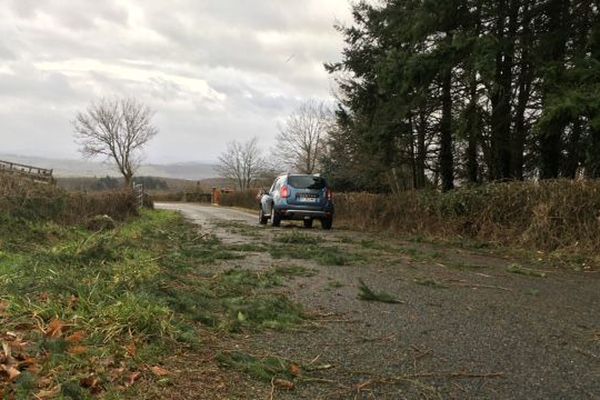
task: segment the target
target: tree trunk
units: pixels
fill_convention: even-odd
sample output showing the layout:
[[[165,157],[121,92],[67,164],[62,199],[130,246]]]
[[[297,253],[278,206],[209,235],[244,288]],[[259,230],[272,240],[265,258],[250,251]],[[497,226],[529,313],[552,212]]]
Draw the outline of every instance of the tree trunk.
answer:
[[[419,189],[418,184],[417,163],[415,149],[415,145],[414,126],[413,119],[412,115],[409,115],[409,119],[408,128],[410,132],[410,142],[409,144],[410,160],[412,179],[412,189]]]
[[[467,138],[466,160],[467,180],[469,183],[476,184],[479,180],[478,174],[479,170],[478,157],[478,140],[480,127],[478,108],[477,81],[475,69],[471,68],[469,87],[469,103],[466,114],[467,124],[466,128]]]
[[[515,125],[513,133],[511,137],[511,178],[519,180],[524,180],[524,154],[526,137],[528,133],[525,114],[531,95],[531,87],[534,74],[534,68],[530,61],[529,57],[530,53],[531,37],[530,25],[531,21],[531,14],[527,6],[525,6],[521,44],[521,59],[519,64],[518,95],[515,113]]]
[[[586,169],[586,177],[592,179],[596,179],[600,178],[600,130],[592,126],[590,130],[590,145],[587,150]]]
[[[426,152],[426,143],[427,121],[427,117],[426,110],[420,110],[419,117],[419,123],[417,129],[417,182],[418,180],[417,188],[424,188],[426,180],[425,174]]]
[[[127,173],[126,173],[122,176],[124,176],[124,187],[127,188],[131,189],[133,186],[133,174]]]
[[[580,154],[581,143],[580,142],[582,131],[581,121],[578,119],[573,122],[567,153],[563,167],[562,175],[570,179],[575,179],[578,171],[579,165],[581,159]]]
[[[589,125],[590,133],[590,144],[587,149],[586,153],[586,176],[590,178],[600,178],[600,128],[597,123],[600,121],[592,121]],[[595,62],[600,63],[600,19],[597,18],[593,26],[590,44],[591,55]],[[598,115],[592,114],[588,116],[590,120],[600,118]]]
[[[448,191],[454,189],[454,176],[453,153],[452,120],[452,95],[451,90],[452,76],[450,67],[445,67],[442,76],[442,113],[440,123],[440,171],[442,191]]]
[[[551,0],[548,6],[549,29],[548,30],[548,40],[546,44],[546,59],[549,61],[545,67],[547,71],[544,77],[543,92],[544,103],[546,103],[548,98],[562,79],[564,68],[564,60],[567,34],[566,29],[568,25],[567,23],[569,2],[562,0]],[[541,152],[541,158],[540,179],[553,179],[559,176],[561,161],[561,155],[563,146],[562,139],[562,134],[566,124],[560,120],[553,120],[546,125],[544,130],[541,134],[540,144]],[[548,104],[544,104],[545,109]]]
[[[522,70],[519,85],[519,90],[518,101],[515,116],[515,128],[512,136],[511,149],[511,177],[518,180],[524,180],[524,155],[525,141],[527,133],[525,114],[526,108],[529,100],[531,89],[531,79],[532,75],[527,69],[526,71]],[[531,68],[529,67],[521,66],[524,68]]]
[[[512,85],[512,65],[514,57],[514,44],[519,6],[516,0],[511,0],[509,13],[508,32],[505,33],[505,17],[508,4],[506,0],[499,0],[498,5],[498,19],[497,32],[500,48],[496,55],[496,75],[491,96],[492,108],[491,124],[492,152],[493,157],[492,174],[495,180],[505,180],[510,178],[511,162],[511,107]]]

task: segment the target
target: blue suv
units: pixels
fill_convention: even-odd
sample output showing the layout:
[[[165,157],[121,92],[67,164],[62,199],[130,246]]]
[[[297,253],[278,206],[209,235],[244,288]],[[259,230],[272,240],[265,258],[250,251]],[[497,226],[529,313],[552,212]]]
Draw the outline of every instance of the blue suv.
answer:
[[[297,175],[288,174],[277,177],[268,193],[263,193],[260,200],[259,223],[265,225],[270,218],[273,226],[280,226],[281,220],[303,220],[305,228],[311,228],[315,219],[320,220],[323,229],[330,230],[332,226],[334,212],[333,195],[325,179],[317,175]]]

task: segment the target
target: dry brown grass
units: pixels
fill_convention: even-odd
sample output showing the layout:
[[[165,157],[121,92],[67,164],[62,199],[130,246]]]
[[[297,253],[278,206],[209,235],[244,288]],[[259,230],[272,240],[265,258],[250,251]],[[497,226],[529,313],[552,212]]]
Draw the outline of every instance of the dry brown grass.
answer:
[[[137,213],[137,204],[134,195],[128,191],[108,192],[91,194],[79,193],[70,193],[51,185],[35,183],[28,180],[6,175],[0,175],[0,212],[18,218],[33,220],[51,220],[62,223],[81,223],[96,215],[108,215],[115,219],[122,220]]]

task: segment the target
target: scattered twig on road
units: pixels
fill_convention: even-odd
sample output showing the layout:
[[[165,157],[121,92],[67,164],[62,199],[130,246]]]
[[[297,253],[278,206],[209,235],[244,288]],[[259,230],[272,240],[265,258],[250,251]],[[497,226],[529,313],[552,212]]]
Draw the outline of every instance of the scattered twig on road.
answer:
[[[274,395],[275,387],[274,383],[275,377],[273,376],[271,380],[271,386],[270,395],[269,399],[272,400],[274,399]]]
[[[474,288],[491,289],[495,289],[499,290],[512,292],[512,289],[499,286],[491,285],[469,284],[471,283],[459,284],[461,283],[457,284],[453,284],[453,286],[464,287]]]
[[[490,373],[478,373],[463,371],[459,371],[457,372],[424,372],[412,374],[406,374],[397,376],[377,378],[374,377],[361,384],[364,387],[374,384],[396,384],[405,381],[413,381],[422,378],[437,378],[460,379],[473,379],[475,378],[486,379],[502,378],[506,375],[502,372]],[[370,375],[370,373],[361,373],[361,375]]]
[[[499,378],[504,377],[504,373],[500,372],[496,373],[475,373],[459,371],[460,372],[427,372],[412,374],[403,375],[394,379],[404,380],[402,379],[423,378],[446,378],[457,379],[480,378]]]
[[[391,340],[396,337],[396,334],[392,334],[388,335],[379,337],[371,338],[365,337],[361,337],[360,336],[359,341],[364,343],[369,342],[383,341],[387,341]]]
[[[315,363],[321,356],[321,354],[318,355],[307,364],[310,365],[311,365]]]
[[[326,370],[335,368],[335,366],[331,364],[321,364],[323,365],[318,365],[313,367],[311,366],[304,366],[304,370],[309,372],[316,371]]]
[[[584,355],[588,356],[595,359],[600,359],[600,356],[597,355],[586,350],[582,349],[578,347],[575,347],[575,350],[580,353]]]
[[[415,371],[417,368],[417,363],[420,359],[425,357],[429,355],[433,355],[433,349],[428,348],[424,348],[422,349],[412,344],[411,349],[416,353],[418,353],[412,355],[413,360],[413,364]]]
[[[513,273],[528,276],[534,277],[545,278],[547,277],[547,273],[543,271],[526,268],[523,267],[517,264],[511,264],[507,269],[507,271]]]
[[[345,319],[341,318],[335,319],[327,319],[327,317],[342,316],[343,316],[343,314],[335,313],[310,313],[306,315],[309,319],[313,319],[317,322],[327,322],[350,323],[356,323],[361,321],[354,319]],[[314,323],[317,325],[319,324]]]
[[[328,379],[311,377],[298,377],[300,378],[297,378],[303,382],[312,383],[322,383],[333,384],[338,383],[337,381]]]
[[[362,321],[355,319],[331,319],[329,320],[325,320],[311,321],[309,322],[311,326],[316,327],[322,327],[322,323],[358,323]]]

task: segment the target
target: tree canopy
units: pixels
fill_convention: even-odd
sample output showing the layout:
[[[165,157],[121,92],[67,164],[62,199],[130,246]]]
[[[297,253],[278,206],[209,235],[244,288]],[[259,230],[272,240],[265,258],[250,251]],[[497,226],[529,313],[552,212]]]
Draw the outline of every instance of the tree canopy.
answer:
[[[112,99],[102,99],[93,103],[83,112],[78,112],[73,123],[76,140],[80,146],[80,150],[84,156],[93,157],[102,156],[114,163],[124,178],[125,186],[130,187],[133,182],[133,178],[142,161],[142,151],[147,144],[158,132],[157,128],[153,125],[152,120],[154,113],[149,107],[132,98]]]
[[[487,181],[589,177],[600,178],[600,29],[597,3],[592,0],[385,0],[374,5],[363,1],[353,7],[354,24],[337,27],[345,39],[342,61],[325,65],[338,81],[337,130],[329,136],[329,150],[323,164],[332,182],[341,189],[361,189],[382,191],[433,186],[449,191],[456,184],[475,184]]]

